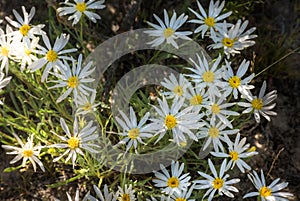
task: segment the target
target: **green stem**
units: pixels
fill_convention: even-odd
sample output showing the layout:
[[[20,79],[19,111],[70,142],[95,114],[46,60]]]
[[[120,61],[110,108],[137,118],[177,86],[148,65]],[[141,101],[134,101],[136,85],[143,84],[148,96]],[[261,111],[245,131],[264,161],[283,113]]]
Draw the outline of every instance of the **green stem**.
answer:
[[[254,76],[256,77],[258,76],[270,68],[283,60],[289,56],[296,52],[300,49],[300,47],[299,47],[295,49],[282,57],[270,65],[265,68],[261,71]]]

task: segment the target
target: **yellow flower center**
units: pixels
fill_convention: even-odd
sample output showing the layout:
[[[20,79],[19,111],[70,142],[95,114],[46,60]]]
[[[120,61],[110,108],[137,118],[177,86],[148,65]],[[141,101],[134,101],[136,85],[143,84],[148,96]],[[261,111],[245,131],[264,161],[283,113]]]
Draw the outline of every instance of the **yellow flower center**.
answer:
[[[186,147],[187,143],[186,141],[182,141],[178,144],[182,147]]]
[[[23,149],[23,156],[26,157],[31,157],[33,154],[33,150],[29,149],[25,149],[24,151]]]
[[[167,115],[165,119],[165,125],[168,129],[172,129],[173,128],[177,125],[177,121],[175,117],[172,115]]]
[[[212,104],[211,109],[212,113],[216,114],[220,113],[220,107],[216,104]]]
[[[261,110],[263,106],[263,102],[262,99],[258,98],[257,98],[253,100],[252,99],[251,105],[252,103],[252,107],[257,110]]]
[[[272,195],[272,192],[270,188],[263,186],[264,187],[260,188],[259,193],[262,197],[267,197]]]
[[[176,200],[174,201],[186,201],[186,199],[184,198],[176,198]]]
[[[72,88],[76,88],[80,83],[80,81],[79,81],[77,76],[73,76],[69,78],[67,84],[68,86]]]
[[[76,5],[76,9],[81,12],[84,12],[86,10],[86,6],[87,7],[85,2],[80,2],[82,3],[77,3]]]
[[[130,130],[129,129],[128,136],[129,138],[133,140],[137,138],[138,137],[139,137],[140,132],[139,128],[134,128]]]
[[[22,25],[19,29],[20,33],[24,36],[27,36],[28,33],[31,28],[30,25],[26,24]]]
[[[8,47],[4,46],[2,46],[1,49],[1,51],[0,51],[3,56],[7,57],[9,55],[9,51]]]
[[[232,160],[234,161],[238,160],[239,155],[238,154],[236,151],[231,151],[229,154]]]
[[[214,190],[215,189],[219,189],[223,187],[224,181],[220,178],[216,178],[215,180],[214,178],[213,185]]]
[[[30,55],[32,51],[30,49],[26,48],[24,48],[24,52],[28,57]]]
[[[216,127],[212,127],[210,128],[209,128],[208,132],[209,136],[213,138],[217,138],[219,135],[219,131]]]
[[[88,103],[86,103],[82,108],[83,110],[88,111],[92,109],[92,104]]]
[[[190,105],[198,105],[202,103],[203,99],[201,95],[197,95],[193,96],[190,100]]]
[[[233,40],[229,38],[225,38],[222,40],[222,44],[225,46],[230,48],[231,47],[232,47],[235,41],[236,40]]]
[[[167,183],[167,187],[168,186],[172,188],[175,188],[179,186],[179,182],[178,178],[177,178],[173,176],[172,177],[168,179]]]
[[[177,96],[182,96],[183,92],[183,90],[181,86],[179,85],[175,87],[173,91]]]
[[[68,143],[68,145],[70,149],[75,149],[79,147],[80,140],[76,137],[72,137],[67,141]]]
[[[167,38],[168,38],[174,34],[176,32],[171,28],[169,27],[165,29],[163,33],[166,39]]]
[[[213,82],[215,77],[214,73],[210,71],[205,71],[207,72],[203,73],[203,78],[204,82]]]
[[[234,76],[230,78],[228,82],[229,82],[229,85],[233,88],[238,88],[240,85],[241,80],[238,76]]]
[[[215,25],[215,21],[214,18],[210,17],[207,17],[204,21],[207,26],[212,27]]]
[[[49,50],[46,55],[46,59],[50,62],[55,62],[57,60],[58,56],[58,54],[53,50]]]
[[[130,201],[130,195],[128,194],[123,194],[122,197],[122,201]]]

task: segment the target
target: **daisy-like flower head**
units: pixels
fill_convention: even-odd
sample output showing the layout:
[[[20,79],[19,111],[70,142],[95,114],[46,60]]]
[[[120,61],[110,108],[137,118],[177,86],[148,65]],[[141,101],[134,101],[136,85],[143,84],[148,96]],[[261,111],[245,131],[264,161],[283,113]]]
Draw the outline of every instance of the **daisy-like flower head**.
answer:
[[[10,76],[5,78],[5,74],[1,72],[0,73],[0,90],[2,90],[10,81],[12,77]],[[0,101],[0,105],[3,105],[3,103],[4,102]]]
[[[119,188],[118,194],[119,194],[118,200],[121,201],[135,201],[136,199],[134,193],[136,192],[132,189],[132,185],[130,183],[129,188],[127,184],[125,184],[125,186],[124,191],[119,185],[118,189]]]
[[[238,90],[242,95],[247,96],[249,90],[254,88],[254,86],[252,85],[248,85],[254,77],[254,73],[243,79],[241,78],[244,76],[248,69],[250,62],[245,60],[243,60],[238,69],[236,75],[234,75],[230,62],[226,61],[226,69],[223,77],[226,82],[225,86],[223,87],[224,93],[222,94],[226,97],[231,93],[233,92],[234,99],[238,99]]]
[[[82,150],[85,150],[92,153],[97,153],[98,151],[94,149],[100,148],[99,147],[99,146],[95,144],[89,143],[94,140],[99,136],[95,132],[97,127],[96,126],[92,126],[93,122],[91,121],[84,127],[80,130],[79,129],[79,125],[76,116],[74,121],[73,128],[73,136],[71,133],[64,119],[62,118],[60,119],[60,123],[62,128],[66,134],[67,136],[68,137],[62,136],[60,136],[54,133],[56,135],[63,141],[67,143],[61,144],[55,144],[48,146],[57,148],[66,149],[66,151],[60,156],[54,159],[53,162],[55,162],[59,160],[66,155],[69,154],[65,161],[66,162],[71,159],[72,160],[73,168],[74,168],[77,156],[77,154],[84,156],[84,154]]]
[[[88,0],[86,3],[85,0],[74,0],[74,3],[66,2],[62,3],[68,6],[64,7],[60,7],[56,10],[59,14],[59,16],[62,16],[72,14],[72,15],[68,17],[68,20],[73,20],[72,26],[78,23],[81,18],[83,14],[87,16],[92,22],[96,23],[97,18],[99,20],[102,18],[97,14],[90,11],[91,10],[101,9],[105,8],[105,5],[103,5],[105,1],[105,0],[96,1],[94,0]]]
[[[210,65],[204,55],[202,55],[202,59],[197,53],[198,62],[194,61],[195,60],[190,59],[193,64],[194,64],[195,68],[186,68],[190,70],[195,74],[188,74],[187,76],[192,78],[192,81],[196,83],[198,87],[203,88],[209,88],[207,89],[208,91],[210,96],[216,96],[220,97],[221,95],[220,91],[218,86],[222,86],[222,82],[220,80],[222,76],[222,69],[218,67],[220,63],[221,59],[221,55]]]
[[[105,183],[104,188],[103,195],[99,188],[95,185],[93,185],[94,191],[96,192],[97,198],[101,199],[99,200],[101,201],[117,201],[118,197],[118,193],[109,192],[108,187]],[[93,201],[98,201],[98,199],[97,199],[94,197],[90,195],[88,196],[88,200]]]
[[[225,3],[225,1],[224,1],[220,4],[219,0],[214,3],[214,1],[212,0],[210,2],[208,14],[205,11],[199,2],[198,0],[197,3],[200,13],[198,13],[190,8],[188,9],[195,14],[198,19],[195,19],[188,21],[192,23],[200,24],[200,25],[194,32],[196,33],[201,32],[202,34],[202,39],[209,28],[209,30],[217,29],[217,30],[221,29],[222,25],[219,21],[223,20],[229,16],[230,16],[232,12],[228,12],[221,15],[219,14],[221,13]]]
[[[43,171],[45,171],[43,164],[38,157],[39,157],[40,151],[42,147],[38,145],[39,146],[34,146],[33,139],[33,135],[29,136],[26,143],[24,144],[20,138],[15,134],[13,132],[13,136],[17,139],[17,141],[21,146],[22,147],[18,147],[7,145],[3,145],[1,146],[5,149],[11,150],[13,151],[6,153],[9,154],[17,155],[15,158],[10,161],[10,165],[11,164],[15,163],[23,158],[22,163],[22,167],[25,167],[27,160],[30,159],[28,160],[32,163],[35,173],[36,171],[36,162],[42,170]]]
[[[77,107],[76,114],[79,115],[84,115],[90,112],[96,111],[98,105],[100,105],[100,103],[96,103],[95,105],[96,91],[93,91],[90,97],[90,99],[88,99],[88,96],[81,94],[83,95],[78,95],[76,99],[74,100]]]
[[[152,119],[153,123],[157,125],[157,134],[161,133],[160,135],[156,142],[157,142],[164,136],[167,131],[172,131],[173,137],[173,141],[179,145],[186,142],[186,134],[191,139],[197,141],[196,137],[192,130],[196,130],[205,124],[200,121],[204,114],[199,114],[199,112],[194,110],[194,106],[190,106],[183,109],[182,108],[185,98],[175,98],[170,109],[165,97],[163,95],[163,99],[158,99],[159,104],[160,108],[153,106],[160,117],[156,119]]]
[[[286,201],[290,200],[288,198],[293,196],[293,194],[286,192],[278,192],[281,190],[287,187],[288,186],[288,182],[283,182],[278,184],[280,178],[275,179],[270,185],[266,185],[266,183],[263,171],[261,169],[261,176],[260,178],[256,171],[253,171],[253,174],[248,174],[248,177],[254,185],[258,192],[251,192],[246,194],[243,198],[253,197],[254,196],[258,196],[260,197],[262,201],[273,201],[278,200],[282,201]]]
[[[32,72],[33,72],[40,69],[45,65],[46,65],[46,67],[43,72],[41,80],[43,82],[46,80],[51,69],[58,66],[63,66],[62,59],[67,60],[72,60],[72,58],[67,56],[63,56],[63,54],[70,53],[70,52],[74,52],[78,49],[75,48],[63,50],[63,49],[67,44],[69,39],[69,35],[61,34],[61,36],[56,38],[53,48],[51,45],[48,37],[46,34],[42,34],[43,41],[46,46],[46,48],[42,47],[43,46],[38,45],[39,50],[34,50],[33,52],[38,54],[43,55],[43,57],[35,61],[30,65],[28,67],[31,71]]]
[[[169,90],[171,90],[167,92],[163,92],[163,94],[166,98],[183,97],[184,97],[187,92],[187,88],[191,87],[189,81],[185,78],[184,78],[183,74],[180,74],[179,79],[178,81],[174,74],[169,75],[169,79],[166,78],[165,77],[163,82],[161,82],[162,86],[163,86]]]
[[[176,191],[174,193],[170,198],[170,199],[167,200],[169,201],[195,201],[195,199],[190,199],[190,197],[192,193],[194,186],[193,184],[189,189],[183,190],[179,193]]]
[[[227,180],[229,176],[227,173],[225,176],[226,163],[226,159],[223,160],[220,170],[219,175],[216,170],[216,169],[210,159],[208,159],[208,163],[213,176],[211,176],[205,173],[199,171],[198,173],[207,180],[195,180],[194,183],[196,184],[194,188],[197,189],[208,189],[206,193],[204,194],[203,199],[207,196],[209,195],[208,200],[209,201],[211,201],[216,191],[218,191],[218,194],[222,196],[224,194],[229,197],[233,198],[235,196],[229,191],[238,192],[238,189],[235,187],[230,185],[240,182],[239,181],[241,180],[237,178],[235,179]]]
[[[245,30],[248,24],[247,20],[242,23],[240,19],[235,25],[231,26],[229,30],[228,31],[228,26],[226,22],[223,23],[222,29],[220,29],[216,32],[212,31],[211,33],[211,37],[215,43],[215,44],[210,45],[209,47],[214,48],[212,49],[224,48],[224,52],[227,56],[227,58],[230,58],[230,55],[234,56],[235,54],[239,54],[241,49],[242,50],[246,48],[255,44],[255,41],[251,40],[252,39],[257,37],[257,35],[251,35],[256,29],[257,28],[253,27],[246,31]]]
[[[224,103],[223,104],[224,100],[223,98],[220,98],[216,101],[214,97],[212,97],[208,106],[203,106],[207,108],[207,116],[211,118],[211,121],[215,121],[218,119],[224,123],[227,127],[232,128],[233,128],[232,124],[231,123],[228,119],[227,117],[230,116],[237,116],[240,114],[234,111],[228,110],[226,109],[236,104],[234,103]]]
[[[38,59],[33,53],[33,51],[37,48],[39,39],[38,37],[34,37],[31,41],[27,36],[26,38],[24,38],[21,44],[21,48],[19,48],[16,50],[16,54],[17,60],[20,60],[21,66],[21,71],[24,71],[27,65],[31,65],[32,63]]]
[[[154,14],[155,19],[158,21],[159,25],[154,24],[150,22],[146,22],[156,30],[148,30],[144,32],[148,34],[151,36],[157,37],[157,38],[147,44],[152,44],[153,47],[161,45],[165,40],[167,44],[170,44],[174,47],[178,49],[178,45],[175,40],[179,38],[186,40],[192,40],[186,36],[192,34],[192,32],[188,31],[177,31],[186,21],[188,18],[188,16],[184,14],[181,14],[177,19],[177,15],[175,11],[174,11],[172,16],[170,20],[167,12],[164,8],[164,22],[156,15]]]
[[[206,150],[210,143],[211,144],[212,142],[215,151],[217,152],[219,151],[219,147],[223,152],[224,148],[223,145],[221,141],[227,142],[228,141],[228,137],[226,137],[226,136],[238,133],[239,131],[239,129],[232,129],[226,130],[227,125],[220,121],[216,122],[211,120],[209,125],[208,123],[204,124],[206,125],[198,130],[200,130],[197,134],[198,139],[206,138],[207,139],[203,147],[203,150]]]
[[[271,120],[269,116],[269,115],[273,116],[278,114],[272,111],[271,111],[276,105],[276,103],[272,103],[277,97],[277,92],[278,91],[274,90],[270,92],[265,95],[266,87],[266,81],[264,81],[259,93],[258,97],[254,96],[250,93],[249,96],[244,97],[250,102],[248,103],[242,102],[238,102],[238,105],[248,108],[243,111],[243,113],[248,113],[254,110],[254,116],[257,123],[261,122],[260,121],[260,114],[264,117],[269,121]]]
[[[154,129],[155,125],[153,124],[149,124],[145,125],[149,117],[150,113],[148,112],[143,116],[139,123],[137,123],[137,119],[134,111],[132,107],[130,107],[130,119],[128,118],[124,112],[120,111],[120,113],[123,119],[116,117],[116,120],[120,126],[121,126],[123,131],[120,135],[126,137],[119,143],[122,144],[127,143],[126,150],[126,152],[133,146],[136,152],[138,150],[136,150],[138,143],[145,144],[142,140],[142,138],[149,138],[153,136],[154,135],[150,132],[153,132],[155,128]]]
[[[218,157],[226,157],[230,158],[230,160],[227,165],[226,170],[227,170],[231,167],[232,170],[235,165],[236,165],[242,173],[245,173],[245,169],[250,170],[251,170],[251,167],[244,161],[242,160],[251,157],[259,153],[255,151],[249,151],[250,144],[245,144],[246,142],[246,137],[244,137],[241,141],[240,138],[240,133],[238,133],[235,139],[235,141],[233,144],[227,136],[224,137],[228,139],[226,141],[228,145],[228,153],[220,152],[211,152],[212,155]]]
[[[189,103],[189,105],[191,105],[198,109],[201,109],[203,105],[208,105],[209,102],[208,101],[209,95],[205,88],[199,87],[197,83],[195,83],[195,87],[189,87],[185,96]]]
[[[90,93],[94,93],[95,90],[85,85],[86,84],[93,82],[94,80],[93,78],[89,78],[90,75],[94,72],[95,68],[91,69],[92,65],[92,62],[90,62],[85,66],[82,69],[82,55],[80,54],[78,58],[78,60],[77,65],[73,59],[72,64],[72,70],[71,68],[65,60],[64,65],[64,66],[58,69],[60,71],[53,74],[60,80],[54,80],[57,84],[49,88],[50,89],[56,88],[67,87],[68,89],[58,98],[56,102],[60,102],[73,92],[73,97],[75,101],[79,95],[83,95],[88,96],[90,91]]]
[[[42,29],[45,25],[42,24],[38,25],[34,25],[30,24],[30,22],[34,16],[35,14],[35,7],[32,7],[29,14],[28,13],[25,8],[26,7],[22,6],[22,10],[24,18],[22,18],[18,12],[14,9],[13,8],[13,13],[17,21],[15,21],[9,18],[10,17],[5,17],[6,20],[14,27],[18,29],[18,31],[13,32],[15,37],[16,36],[18,39],[27,38],[34,38],[35,35],[39,35],[43,33]]]
[[[189,181],[191,177],[190,178],[189,173],[182,174],[184,167],[184,163],[182,163],[179,167],[179,162],[172,161],[171,166],[171,176],[170,174],[162,164],[160,165],[162,173],[155,171],[154,172],[156,179],[152,179],[155,184],[155,186],[161,188],[161,191],[166,194],[171,195],[175,192],[179,194],[183,191],[187,191],[188,187],[191,183]]]
[[[14,60],[14,50],[16,49],[15,44],[13,40],[12,30],[10,26],[7,25],[6,28],[6,34],[3,29],[0,28],[0,58],[1,64],[0,71],[3,71],[4,67],[6,70],[6,74],[8,74],[9,60]]]

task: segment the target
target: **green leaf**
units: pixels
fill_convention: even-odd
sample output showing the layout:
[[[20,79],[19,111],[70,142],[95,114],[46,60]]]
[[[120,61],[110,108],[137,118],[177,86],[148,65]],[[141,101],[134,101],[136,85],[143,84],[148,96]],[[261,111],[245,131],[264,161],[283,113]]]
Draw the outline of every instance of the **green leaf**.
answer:
[[[2,171],[7,173],[15,171],[23,167],[21,166],[23,165],[20,165],[16,167],[9,167],[4,169],[4,170]]]
[[[70,182],[74,181],[84,176],[85,175],[78,175],[76,176],[71,178],[65,181],[58,182],[53,184],[46,185],[46,187],[51,188],[55,188],[66,185],[67,184]]]

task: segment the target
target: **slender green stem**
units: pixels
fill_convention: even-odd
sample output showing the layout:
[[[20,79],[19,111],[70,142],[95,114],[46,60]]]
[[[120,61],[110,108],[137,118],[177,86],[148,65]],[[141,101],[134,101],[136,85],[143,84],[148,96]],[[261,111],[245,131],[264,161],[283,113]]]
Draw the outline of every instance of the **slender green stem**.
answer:
[[[80,22],[80,40],[83,45],[83,17],[81,17]]]
[[[299,47],[295,49],[282,57],[270,65],[265,68],[261,71],[255,75],[255,77],[259,76],[261,74],[266,71],[270,68],[272,67],[286,58],[291,55],[297,52],[300,48],[300,47]]]

